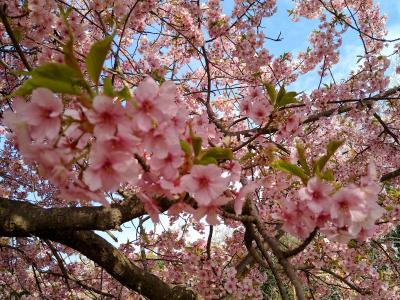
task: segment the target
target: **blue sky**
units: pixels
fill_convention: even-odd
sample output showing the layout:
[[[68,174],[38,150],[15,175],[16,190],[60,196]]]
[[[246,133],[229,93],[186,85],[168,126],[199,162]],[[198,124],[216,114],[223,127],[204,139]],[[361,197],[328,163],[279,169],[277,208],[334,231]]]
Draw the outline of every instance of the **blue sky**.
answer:
[[[264,20],[262,24],[264,28],[264,32],[267,37],[275,38],[281,33],[284,40],[277,42],[266,40],[265,47],[269,50],[271,54],[278,56],[286,52],[298,53],[305,50],[309,44],[308,39],[312,30],[318,29],[318,20],[312,20],[303,18],[298,22],[292,22],[288,14],[288,10],[294,8],[294,1],[290,0],[277,0],[277,13],[273,16]],[[341,62],[331,70],[339,80],[344,77],[355,67],[357,56],[363,54],[362,44],[354,30],[349,29],[343,36],[343,43],[340,49]],[[382,14],[388,15],[387,26],[389,33],[388,39],[400,38],[400,0],[381,0],[375,2],[379,4]],[[310,91],[318,86],[319,78],[316,71],[303,76],[295,83],[291,85],[291,88],[298,92],[303,90]],[[233,1],[223,1],[223,8],[225,13],[229,14],[232,8]],[[393,64],[397,64],[397,60],[393,58]],[[393,66],[389,72],[393,72]],[[388,49],[387,53],[391,52]]]

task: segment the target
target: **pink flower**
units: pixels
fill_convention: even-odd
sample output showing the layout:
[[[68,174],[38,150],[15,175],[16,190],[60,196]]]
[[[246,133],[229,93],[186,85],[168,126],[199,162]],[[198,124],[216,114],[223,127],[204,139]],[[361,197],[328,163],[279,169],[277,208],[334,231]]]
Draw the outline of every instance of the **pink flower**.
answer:
[[[328,209],[330,200],[329,195],[332,191],[331,185],[324,183],[315,176],[308,181],[307,186],[299,190],[299,196],[302,201],[305,201],[305,203],[310,209],[312,211],[316,214],[318,214]]]
[[[14,119],[10,116],[6,116],[6,122],[13,127],[22,121],[26,122],[29,127],[29,131],[32,138],[36,140],[41,140],[46,139],[53,140],[59,133],[61,125],[61,121],[60,117],[63,111],[63,105],[61,100],[49,90],[45,88],[38,88],[33,91],[31,98],[31,102],[26,103],[21,100],[15,101],[15,105],[17,112],[16,119]]]
[[[137,195],[142,202],[146,211],[154,223],[158,223],[159,221],[159,217],[160,211],[158,206],[155,200],[150,197],[144,193],[142,192],[138,192]]]
[[[26,122],[23,118],[24,115],[28,116],[29,108],[28,102],[27,104],[24,99],[19,97],[16,97],[12,104],[13,104],[13,110],[9,109],[6,110],[3,114],[3,116],[4,124],[14,131],[18,131],[18,127],[19,128],[26,126]]]
[[[95,201],[100,203],[104,205],[105,206],[110,206],[109,202],[106,200],[102,192],[97,192],[97,193],[86,190],[88,189],[82,183],[77,181],[72,181],[74,182],[69,182],[66,186],[61,188],[60,198],[61,197],[69,201],[83,200],[84,201]]]
[[[171,216],[175,216],[184,211],[191,212],[195,211],[194,210],[192,207],[183,202],[179,202],[174,204],[168,209],[168,215]]]
[[[135,159],[128,153],[120,151],[112,151],[96,143],[92,149],[89,161],[89,168],[84,173],[83,179],[92,191],[100,190],[109,191],[114,191],[121,183],[128,182],[134,185],[138,180],[139,168]]]
[[[202,113],[199,117],[199,115],[194,116],[191,123],[193,131],[196,136],[200,136],[203,140],[208,140],[215,141],[218,137],[218,133],[214,124],[209,122],[208,118],[207,113]]]
[[[270,115],[272,111],[272,107],[268,102],[264,101],[256,101],[250,106],[249,117],[254,120],[255,123],[259,125],[267,121],[269,116]]]
[[[292,114],[287,120],[279,130],[277,134],[277,140],[279,141],[283,139],[296,134],[299,130],[301,119],[299,115],[297,114]]]
[[[171,131],[166,130],[166,123],[163,123],[161,126],[147,132],[143,139],[143,145],[145,149],[149,152],[153,153],[153,155],[160,159],[165,158],[169,152],[173,152],[176,147],[180,147],[179,142],[178,136]]]
[[[257,100],[263,97],[263,93],[261,88],[259,87],[255,87],[253,88],[249,88],[248,91],[248,95],[251,99],[252,100]]]
[[[283,203],[282,211],[281,216],[284,222],[282,229],[289,233],[290,233],[303,239],[308,237],[311,232],[315,229],[316,225],[316,221],[313,214],[304,204],[304,202],[296,201],[289,199],[285,199]]]
[[[352,223],[349,227],[349,233],[354,237],[364,241],[366,237],[371,235],[371,233],[376,229],[375,223],[383,214],[386,211],[376,203],[377,197],[373,198],[369,198],[368,194],[364,194],[367,198],[364,198],[364,201],[366,201],[367,211],[365,217],[358,220],[354,219]]]
[[[196,209],[193,213],[194,216],[196,220],[200,220],[203,216],[206,216],[206,220],[208,224],[212,225],[216,225],[220,223],[219,222],[217,218],[219,209],[219,207],[226,204],[232,199],[224,196],[222,196],[215,199],[210,203],[208,205],[204,206],[199,205],[198,209]]]
[[[227,164],[225,167],[230,173],[230,177],[229,178],[231,183],[234,183],[239,181],[240,179],[241,171],[241,167],[239,162],[233,160],[228,163]]]
[[[224,286],[228,293],[233,294],[235,291],[236,293],[237,288],[237,284],[235,279],[228,279],[224,284]]]
[[[234,203],[234,209],[236,214],[239,215],[242,213],[243,206],[246,200],[247,195],[254,192],[259,186],[260,185],[254,182],[252,182],[242,187],[237,196]]]
[[[172,181],[166,180],[165,178],[161,178],[160,181],[160,186],[164,189],[174,194],[178,194],[183,192],[184,191],[180,183],[180,179],[178,178]]]
[[[250,111],[251,103],[249,99],[243,99],[240,103],[239,108],[240,110],[243,115],[248,115]]]
[[[359,222],[365,219],[367,215],[367,208],[363,200],[362,194],[360,190],[355,186],[349,186],[342,189],[336,193],[332,198],[332,203],[330,211],[332,220],[333,218],[338,227],[349,226],[352,222]]]
[[[17,97],[13,102],[13,106],[14,112],[10,109],[6,110],[3,115],[4,120],[4,124],[8,126],[9,128],[13,130],[13,134],[16,138],[16,147],[25,155],[30,155],[31,138],[29,132],[27,122],[22,118],[23,114],[28,115],[28,111],[29,107],[27,103],[21,98]]]
[[[362,231],[364,235],[375,227],[375,221],[383,215],[384,209],[377,204],[377,194],[373,195],[368,191],[366,192],[362,189],[352,185],[351,186],[344,188],[335,194],[333,198],[333,204],[331,208],[331,216],[334,222],[334,224],[340,227],[347,227],[349,235],[353,238],[356,238]]]
[[[134,120],[136,121],[136,126],[141,130],[146,132],[153,128],[153,122],[160,122],[164,119],[164,115],[172,116],[177,112],[177,108],[174,102],[176,91],[175,85],[171,82],[165,82],[160,88],[152,78],[148,77],[143,81],[141,82],[135,92],[135,99],[137,102],[137,106]]]
[[[162,176],[167,180],[171,180],[175,179],[178,175],[178,169],[184,161],[183,156],[183,151],[179,147],[175,147],[175,149],[171,149],[168,153],[165,158],[159,158],[155,155],[151,156],[150,165],[151,169],[156,171],[160,171]]]
[[[94,98],[93,103],[93,109],[86,112],[87,117],[90,122],[95,125],[94,131],[94,135],[98,138],[103,139],[109,139],[116,133],[117,125],[124,121],[124,112],[123,108],[119,102],[114,102],[112,98],[104,95],[99,95]]]
[[[32,138],[37,139],[47,138],[51,140],[57,136],[59,132],[61,124],[60,116],[63,110],[63,105],[61,100],[54,94],[50,90],[43,88],[39,88],[34,90],[32,94],[31,101],[29,109],[29,117],[27,118],[28,124],[36,126],[32,130]]]
[[[165,114],[172,116],[176,115],[178,108],[174,102],[176,94],[176,85],[171,81],[167,81],[163,83],[159,89],[158,95],[157,104],[159,108]]]
[[[117,126],[117,130],[116,134],[109,139],[99,141],[103,147],[110,150],[111,151],[121,151],[132,152],[137,146],[137,145],[140,141],[140,139],[134,135],[133,134],[129,127],[123,126],[125,125],[120,124]]]
[[[227,179],[221,177],[223,171],[215,165],[211,164],[206,166],[200,165],[196,165],[192,168],[191,173],[186,175],[181,178],[181,184],[185,191],[186,191],[198,202],[199,206],[207,206],[223,192],[227,187],[229,183]]]

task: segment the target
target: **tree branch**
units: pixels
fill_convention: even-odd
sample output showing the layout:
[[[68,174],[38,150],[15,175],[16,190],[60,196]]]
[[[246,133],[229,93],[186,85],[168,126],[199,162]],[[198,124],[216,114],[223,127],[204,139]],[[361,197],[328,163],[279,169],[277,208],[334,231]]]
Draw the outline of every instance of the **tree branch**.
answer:
[[[28,71],[31,71],[32,69],[25,56],[16,38],[8,21],[7,18],[5,10],[6,10],[6,5],[4,5],[6,4],[0,5],[0,18],[2,22],[4,25],[6,31],[10,38],[12,42],[12,43],[21,59],[21,60]]]
[[[380,179],[381,182],[388,181],[399,176],[400,176],[400,168],[396,170],[383,175]]]
[[[249,225],[246,226],[245,241],[245,245],[248,251],[255,260],[262,266],[267,269],[269,268],[273,274],[276,283],[280,294],[282,299],[283,300],[287,300],[289,299],[286,293],[279,275],[271,259],[265,250],[262,253],[267,263],[267,265],[265,262],[259,254],[256,249],[253,248],[252,245],[251,229],[249,227],[253,226],[249,224]]]
[[[309,245],[316,235],[318,231],[318,230],[316,227],[310,234],[300,245],[293,249],[284,252],[284,256],[287,258],[294,256],[301,252]]]
[[[113,204],[109,207],[75,207],[53,208],[44,208],[38,207],[28,202],[16,201],[0,197],[0,235],[16,235],[33,232],[52,230],[104,230],[117,228],[124,223],[147,213],[140,200],[136,196],[132,196],[121,204]],[[158,202],[163,210],[167,210],[170,205],[169,199],[164,198],[159,198]]]
[[[207,255],[207,260],[211,259],[211,246],[213,231],[213,225],[210,225],[209,228],[209,234],[208,236],[206,249]]]
[[[135,265],[121,252],[101,237],[90,231],[44,231],[40,232],[33,232],[32,234],[43,239],[48,239],[60,243],[73,249],[81,253],[101,267],[122,284],[126,287],[150,299],[163,300],[175,299],[184,300],[193,300],[197,298],[194,292],[181,286],[172,287],[153,274],[146,272]],[[30,235],[22,233],[18,236],[25,237]]]
[[[321,272],[322,271],[331,275],[335,278],[342,282],[352,289],[358,292],[359,294],[364,295],[370,294],[370,291],[365,290],[358,287],[353,284],[345,278],[341,276],[326,268],[321,268]]]

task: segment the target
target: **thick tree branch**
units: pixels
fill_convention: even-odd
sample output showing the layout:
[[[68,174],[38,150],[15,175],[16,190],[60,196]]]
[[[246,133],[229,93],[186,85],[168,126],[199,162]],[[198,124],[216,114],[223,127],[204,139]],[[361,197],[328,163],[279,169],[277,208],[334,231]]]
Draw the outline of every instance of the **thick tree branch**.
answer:
[[[260,221],[258,213],[254,203],[248,201],[249,206],[250,214],[256,217],[255,225],[256,229],[251,225],[247,227],[251,236],[256,242],[257,246],[265,258],[268,254],[264,248],[262,240],[263,239],[268,245],[273,253],[277,258],[279,263],[283,268],[286,274],[290,280],[294,287],[296,292],[296,298],[299,300],[306,300],[303,287],[293,267],[289,261],[289,259],[285,257],[283,252],[280,248],[277,240],[269,235],[265,229],[264,224]],[[261,238],[259,234],[263,237]]]
[[[276,241],[272,242],[273,238],[268,238],[262,233],[263,238],[267,243],[278,260],[279,264],[283,267],[283,269],[295,288],[296,294],[296,298],[299,300],[306,300],[303,288],[293,268],[288,259],[284,257],[282,251],[278,247]],[[261,238],[251,224],[247,228],[251,236],[256,242],[258,248],[261,252],[264,258],[267,259],[268,253],[264,247],[263,242]],[[259,226],[256,228],[260,230]]]
[[[252,242],[251,231],[250,227],[253,225],[247,225],[246,227],[245,240],[245,245],[248,251],[255,260],[262,266],[267,269],[270,269],[273,274],[276,283],[280,294],[282,299],[283,300],[287,300],[289,299],[286,293],[279,275],[270,257],[266,252],[267,251],[262,252],[265,259],[267,263],[264,261],[257,251],[257,250],[252,247]]]
[[[312,242],[318,231],[318,230],[316,227],[310,234],[300,245],[293,249],[284,252],[284,256],[288,258],[296,255],[301,252]]]
[[[17,235],[26,233],[50,230],[104,230],[117,228],[124,223],[147,213],[138,197],[132,196],[121,204],[114,204],[109,207],[75,207],[53,208],[44,208],[38,207],[28,202],[15,201],[0,197],[0,235]],[[169,200],[161,197],[158,201],[163,211],[170,206]]]
[[[381,182],[388,181],[399,176],[400,176],[400,168],[396,170],[383,175],[380,179]]]
[[[194,292],[181,286],[172,287],[153,274],[146,272],[135,265],[121,252],[101,237],[90,231],[44,231],[31,233],[43,239],[48,239],[62,244],[76,250],[90,259],[101,267],[122,284],[126,287],[150,299],[161,300],[177,299],[182,300],[193,300],[197,298]],[[24,237],[30,235],[22,233],[17,236]]]

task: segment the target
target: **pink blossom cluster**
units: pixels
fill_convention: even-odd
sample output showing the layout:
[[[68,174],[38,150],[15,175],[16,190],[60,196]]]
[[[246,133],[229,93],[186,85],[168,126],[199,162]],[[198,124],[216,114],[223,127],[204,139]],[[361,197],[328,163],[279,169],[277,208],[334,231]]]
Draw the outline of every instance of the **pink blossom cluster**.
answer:
[[[340,35],[346,31],[347,27],[345,26],[340,32],[336,30],[334,21],[330,22],[326,21],[326,16],[322,15],[320,19],[321,23],[319,26],[319,30],[312,33],[310,37],[310,44],[312,45],[312,49],[310,51],[304,52],[299,55],[299,59],[304,60],[301,69],[302,73],[306,73],[311,70],[315,68],[318,64],[322,62],[322,66],[323,72],[334,65],[338,63],[339,59],[339,52],[338,50],[342,44],[342,40]]]
[[[167,258],[166,261],[167,267],[160,270],[154,265],[150,265],[160,276],[165,278],[171,282],[183,282],[187,284],[199,294],[208,299],[233,296],[237,299],[262,299],[262,294],[259,286],[269,278],[258,268],[253,268],[240,276],[232,263],[231,259],[243,255],[242,244],[242,234],[238,233],[231,237],[227,247],[221,243],[213,243],[212,247],[213,251],[213,255],[208,259],[204,259],[202,252],[206,246],[204,240],[198,239],[193,242],[189,242],[182,236],[180,239],[180,232],[169,230],[157,236],[151,232],[152,242],[157,240],[157,243],[151,243],[151,248],[155,248],[156,252]],[[176,261],[182,262],[180,264],[174,263]]]
[[[193,165],[193,157],[189,157],[181,150],[180,139],[189,140],[185,110],[176,103],[176,88],[172,82],[166,82],[159,87],[152,78],[147,78],[137,87],[134,97],[124,103],[107,95],[97,95],[90,104],[83,105],[74,100],[65,108],[63,101],[49,90],[44,88],[34,90],[29,103],[17,98],[14,104],[15,112],[9,110],[5,114],[5,123],[13,130],[17,144],[27,162],[37,164],[42,175],[47,177],[60,189],[62,197],[69,199],[79,199],[83,201],[97,201],[107,205],[104,192],[114,192],[123,185],[142,190],[138,194],[149,214],[156,220],[159,210],[154,196],[168,195],[172,198],[185,192],[195,199],[198,207],[194,210],[178,203],[171,209],[176,212],[185,208],[193,213],[199,219],[206,215],[209,224],[216,224],[218,207],[227,203],[234,198],[222,195],[232,182],[237,181],[240,173],[240,167],[238,163],[226,164],[223,169],[216,165]],[[197,132],[195,118],[191,127]],[[208,126],[199,126],[203,130]]]
[[[273,110],[273,108],[271,104],[265,95],[260,87],[252,88],[248,89],[248,94],[246,98],[240,102],[240,110],[242,114],[250,118],[258,125],[264,124],[268,122],[270,116]]]
[[[301,238],[306,238],[312,231],[318,227],[330,238],[345,241],[352,239],[364,240],[374,232],[375,228],[375,222],[384,214],[384,209],[377,204],[379,187],[375,182],[375,178],[370,174],[361,179],[360,185],[351,184],[342,188],[335,192],[330,184],[323,181],[315,176],[309,179],[307,185],[299,190],[297,200],[284,200],[282,209],[283,229]]]
[[[251,28],[260,23],[263,18],[271,16],[277,11],[276,4],[276,0],[266,1],[260,1],[252,0],[244,2],[245,1],[235,0],[235,5],[232,12],[232,16],[237,18],[245,14],[248,16],[248,22],[243,22],[245,21],[238,22],[237,27],[240,28]]]
[[[276,136],[276,139],[279,141],[283,139],[289,138],[289,137],[297,135],[300,131],[300,127],[302,119],[302,116],[298,113],[294,113],[287,118],[286,121],[281,124]]]
[[[203,33],[199,30],[199,26],[198,22],[200,18],[202,18],[203,13],[203,9],[195,3],[184,2],[182,5],[173,5],[167,2],[164,8],[172,18],[172,21],[176,24],[178,24],[181,29],[182,34],[184,34],[187,39],[196,46],[199,47],[204,44],[204,40]]]
[[[220,4],[220,0],[209,0],[207,3],[207,27],[210,37],[217,37],[224,34],[229,28],[229,17],[223,14],[222,15],[222,10]]]
[[[246,31],[240,35],[237,36],[235,45],[235,49],[233,52],[233,54],[247,70],[251,74],[257,74],[257,72],[260,72],[261,67],[268,66],[272,59],[272,57],[267,49],[263,48],[263,44],[266,36],[262,33],[257,33],[252,29]]]

